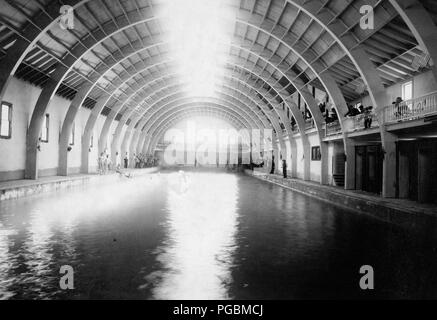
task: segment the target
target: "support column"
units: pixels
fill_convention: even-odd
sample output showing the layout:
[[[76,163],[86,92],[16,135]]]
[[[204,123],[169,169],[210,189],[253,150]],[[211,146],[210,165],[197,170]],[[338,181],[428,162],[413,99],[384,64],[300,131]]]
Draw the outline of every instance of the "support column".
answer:
[[[123,159],[124,159],[126,151],[121,149],[121,142],[120,144],[121,133],[123,129],[124,125],[128,119],[129,115],[129,112],[126,112],[119,121],[114,133],[114,137],[111,146],[111,160],[114,162],[116,159],[116,152],[119,152],[122,158]]]
[[[293,178],[297,178],[297,163],[298,159],[297,154],[297,148],[295,140],[294,139],[294,143],[290,143],[292,156],[291,163],[291,177]]]
[[[397,138],[394,134],[384,131],[383,133],[384,137],[383,142],[383,168],[382,191],[382,197],[387,198],[392,198],[396,197],[396,144]]]
[[[109,97],[110,96],[106,94],[100,97],[100,98],[92,110],[88,118],[84,131],[82,139],[81,160],[81,173],[89,173],[89,156],[90,154],[89,149],[91,138],[93,135],[94,144],[94,148],[98,148],[98,156],[100,155],[98,137],[94,135],[94,128],[99,116],[105,105]]]
[[[147,155],[148,155],[148,147],[151,141],[152,137],[151,135],[147,134],[146,134],[143,146],[142,147],[143,153]]]
[[[141,131],[136,147],[136,151],[139,155],[139,153],[144,153],[143,150],[144,145],[146,138],[146,133],[143,131]]]
[[[39,139],[41,132],[45,114],[49,103],[51,100],[57,87],[57,83],[52,80],[41,93],[34,108],[28,131],[26,142],[26,158],[25,179],[38,179],[38,153]]]
[[[356,173],[355,158],[355,142],[351,139],[346,137],[344,140],[345,145],[344,147],[346,160],[345,165],[345,189],[348,190],[355,190],[355,177]]]
[[[112,110],[108,116],[107,116],[100,134],[98,146],[98,153],[100,156],[100,153],[104,152],[105,148],[107,147],[109,131],[112,124],[116,117],[117,113],[116,111]],[[114,153],[118,151],[116,149]]]
[[[121,146],[119,143],[119,137],[117,140],[117,146],[118,144],[121,150],[121,153],[123,156],[124,159],[126,152],[128,152],[129,162],[129,166],[130,168],[133,162],[133,154],[130,153],[128,149],[128,143],[127,143],[130,138],[132,131],[132,130],[129,126],[126,130],[125,134],[121,143]],[[114,152],[111,153],[115,154]]]
[[[304,171],[304,176],[303,180],[305,181],[309,181],[311,177],[311,146],[308,139],[304,139],[302,136],[301,140],[303,145],[303,151]]]
[[[321,170],[320,183],[323,185],[328,185],[329,183],[329,168],[328,164],[329,162],[328,147],[328,143],[321,141],[320,141],[321,161]]]
[[[273,146],[273,153],[272,153],[274,157],[275,169],[273,173],[276,174],[278,171],[279,163],[280,159],[279,158],[280,147],[276,142]]]
[[[134,154],[136,154],[138,156],[137,148],[136,148],[138,141],[140,133],[140,128],[138,128],[133,130],[134,132],[131,138],[131,140],[129,144],[129,153],[133,155]],[[133,161],[133,165],[134,163],[136,161]]]
[[[75,97],[70,105],[64,120],[59,140],[59,147],[58,170],[58,175],[63,176],[68,176],[68,158],[69,152],[68,150],[70,137],[76,116],[77,115],[82,102],[85,98],[86,90],[81,90]],[[88,152],[89,144],[85,151]]]

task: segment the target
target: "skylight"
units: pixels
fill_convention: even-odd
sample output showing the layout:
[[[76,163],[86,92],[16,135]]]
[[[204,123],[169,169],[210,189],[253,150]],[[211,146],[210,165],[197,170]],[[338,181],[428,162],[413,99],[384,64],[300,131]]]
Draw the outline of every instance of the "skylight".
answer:
[[[210,97],[214,95],[214,88],[217,78],[221,75],[226,59],[226,50],[230,42],[233,25],[230,21],[232,11],[227,1],[219,0],[165,0],[165,3],[162,16],[163,24],[166,28],[170,48],[175,59],[181,76],[181,80],[186,86],[187,91],[190,96]]]

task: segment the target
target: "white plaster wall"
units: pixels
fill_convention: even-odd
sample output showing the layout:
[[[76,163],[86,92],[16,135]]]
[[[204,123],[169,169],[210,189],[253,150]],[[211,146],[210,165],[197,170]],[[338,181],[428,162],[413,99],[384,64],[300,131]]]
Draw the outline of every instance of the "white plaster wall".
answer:
[[[331,141],[330,143],[329,141],[327,151],[328,149],[328,183],[329,185],[333,185],[333,163],[334,149],[334,145]]]
[[[62,126],[63,121],[70,101],[63,99],[59,97],[55,96],[50,103],[46,111],[49,115],[49,143],[40,143],[41,151],[38,157],[38,161],[39,169],[42,170],[43,175],[50,174],[43,171],[50,169],[55,170],[58,166],[59,138]]]
[[[26,142],[27,128],[30,119],[34,104],[41,90],[33,86],[15,79],[12,79],[4,96],[4,101],[13,104],[12,117],[12,135],[11,139],[0,139],[0,172],[7,171],[13,171],[22,170],[25,165]]]
[[[105,116],[99,115],[94,128],[92,136],[93,136],[93,146],[90,153],[89,158],[89,168],[90,172],[96,172],[98,167],[98,144],[99,136],[104,124],[106,118]]]
[[[292,159],[291,148],[291,144],[288,138],[287,140],[286,138],[285,143],[287,151],[287,159],[286,157],[287,163],[287,171],[291,171]]]
[[[27,129],[32,115],[33,109],[39,96],[41,89],[17,79],[13,78],[10,83],[4,97],[4,101],[13,104],[12,119],[12,135],[11,139],[0,139],[0,180],[9,180],[12,176],[16,179],[23,178],[24,174],[26,155],[26,141]],[[71,101],[57,96],[55,96],[50,103],[46,112],[50,115],[49,126],[49,143],[41,143],[38,161],[41,176],[56,174],[58,165],[59,145],[59,136],[62,128],[62,124]],[[75,123],[75,143],[69,155],[69,168],[71,172],[78,172],[81,162],[82,135],[87,121],[90,114],[90,110],[81,108],[78,113]],[[100,115],[94,130],[94,145],[90,157],[90,161],[91,167],[97,167],[98,139],[99,135],[106,117]],[[110,138],[117,123],[111,125]]]
[[[297,177],[301,179],[305,178],[304,177],[304,161],[303,157],[304,155],[302,142],[300,137],[298,138],[296,138],[297,152],[297,157],[296,161],[297,167]]]

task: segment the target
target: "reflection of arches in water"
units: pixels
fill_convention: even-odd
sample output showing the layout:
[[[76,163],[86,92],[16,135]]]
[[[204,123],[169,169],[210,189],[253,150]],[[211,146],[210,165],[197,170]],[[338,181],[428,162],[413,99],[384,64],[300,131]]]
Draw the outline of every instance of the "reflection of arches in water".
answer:
[[[157,260],[162,264],[160,272],[156,271],[149,274],[145,279],[155,285],[152,291],[155,299],[228,299],[228,286],[232,281],[230,268],[233,263],[233,254],[235,247],[235,236],[237,221],[237,177],[224,174],[196,174],[190,176],[191,182],[187,192],[183,194],[178,194],[169,189],[167,203],[168,216],[167,225],[167,239],[157,251]],[[220,195],[220,201],[216,200]]]

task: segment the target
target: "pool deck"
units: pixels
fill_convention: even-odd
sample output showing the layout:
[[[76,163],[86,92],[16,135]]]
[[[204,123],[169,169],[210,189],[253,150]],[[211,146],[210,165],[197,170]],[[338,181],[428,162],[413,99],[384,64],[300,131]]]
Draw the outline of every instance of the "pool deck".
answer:
[[[43,177],[36,180],[17,180],[0,182],[0,201],[20,198],[42,193],[70,188],[75,186],[93,183],[109,183],[114,182],[120,179],[120,174],[112,171],[105,175],[93,174],[79,174],[67,176],[59,176]],[[156,172],[160,169],[155,167],[154,168],[136,169],[123,169],[123,173],[132,177],[136,177],[145,175]]]
[[[409,228],[432,229],[437,230],[437,206],[430,204],[423,204],[409,200],[382,198],[376,195],[358,191],[346,190],[336,187],[323,185],[313,182],[287,178],[285,179],[279,175],[272,175],[254,171],[246,170],[245,173],[259,179],[305,194],[341,207],[347,209],[372,216],[380,220]]]

